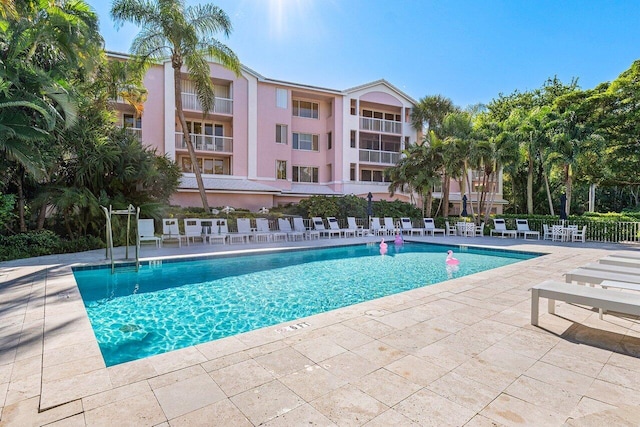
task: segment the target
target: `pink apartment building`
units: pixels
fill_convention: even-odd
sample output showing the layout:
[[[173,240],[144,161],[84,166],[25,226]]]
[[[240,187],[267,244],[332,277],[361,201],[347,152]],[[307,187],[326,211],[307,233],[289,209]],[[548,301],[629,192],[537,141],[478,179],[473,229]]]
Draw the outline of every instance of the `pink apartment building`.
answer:
[[[407,144],[416,142],[420,136],[410,124],[411,110],[415,103],[413,99],[386,81],[380,80],[345,90],[335,90],[269,79],[244,66],[239,76],[212,61],[210,67],[216,96],[214,109],[204,116],[188,74],[183,72],[182,103],[207,192],[210,206],[231,206],[256,210],[294,202],[313,195],[337,196],[351,194],[364,197],[371,192],[375,200],[390,199],[383,170],[395,164]],[[123,103],[116,103],[121,125],[137,135],[143,144],[151,146],[175,160],[183,171],[181,183],[171,202],[183,206],[202,206],[187,149],[183,146],[182,133],[176,117],[172,67],[168,61],[148,69],[144,82],[149,94],[142,117],[136,117],[133,108]],[[461,198],[457,184],[452,182],[452,203]],[[409,195],[399,193],[393,198],[409,201]],[[126,58],[121,54],[109,53],[112,58]]]

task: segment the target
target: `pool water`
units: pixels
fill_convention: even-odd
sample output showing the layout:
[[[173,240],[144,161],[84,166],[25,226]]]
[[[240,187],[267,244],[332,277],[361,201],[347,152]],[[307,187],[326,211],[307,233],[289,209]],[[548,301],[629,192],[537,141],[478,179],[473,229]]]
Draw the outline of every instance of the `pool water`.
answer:
[[[75,268],[74,274],[105,362],[109,366],[289,321],[389,295],[533,258],[539,254],[487,250],[412,243],[397,247],[391,244],[383,257],[377,244],[371,244],[237,256],[220,256],[187,261],[165,260],[141,265],[140,270],[111,273],[109,268]],[[460,264],[453,269],[445,264],[447,249],[453,249]]]

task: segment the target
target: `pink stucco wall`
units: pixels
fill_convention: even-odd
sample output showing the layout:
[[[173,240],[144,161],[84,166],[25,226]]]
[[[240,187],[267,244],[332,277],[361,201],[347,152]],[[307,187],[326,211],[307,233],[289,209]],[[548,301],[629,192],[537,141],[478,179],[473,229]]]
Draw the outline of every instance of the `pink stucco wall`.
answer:
[[[269,208],[273,206],[273,195],[267,194],[245,194],[241,193],[229,194],[216,193],[216,194],[207,194],[207,198],[210,208],[228,206],[247,209],[253,212],[257,212],[261,207],[265,207]],[[174,194],[169,202],[173,205],[177,205],[185,207],[202,207],[200,195],[197,191],[192,191],[188,192],[179,192]]]
[[[157,149],[159,155],[165,154],[164,127],[160,124],[164,123],[164,106],[165,102],[164,89],[164,71],[162,66],[152,66],[147,72],[144,78],[144,85],[148,92],[147,100],[144,105],[144,110],[142,116],[142,135],[143,143]]]

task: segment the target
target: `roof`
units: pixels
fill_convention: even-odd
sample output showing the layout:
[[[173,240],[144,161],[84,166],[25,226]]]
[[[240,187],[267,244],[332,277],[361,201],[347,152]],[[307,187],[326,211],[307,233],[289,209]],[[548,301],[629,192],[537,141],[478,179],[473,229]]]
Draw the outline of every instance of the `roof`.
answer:
[[[233,179],[217,178],[203,177],[203,181],[205,189],[210,190],[218,190],[246,192],[264,192],[279,193],[280,189],[245,179]],[[179,189],[196,189],[198,188],[195,176],[182,176],[179,186]]]
[[[399,95],[405,98],[415,105],[418,102],[404,92],[384,79],[380,79],[375,81],[367,83],[347,89],[342,92],[349,93],[365,89],[376,86],[381,84],[388,87]]]
[[[281,194],[285,195],[333,195],[338,196],[342,194],[335,191],[328,186],[324,185],[312,184],[303,184],[293,183],[290,190],[283,190]]]

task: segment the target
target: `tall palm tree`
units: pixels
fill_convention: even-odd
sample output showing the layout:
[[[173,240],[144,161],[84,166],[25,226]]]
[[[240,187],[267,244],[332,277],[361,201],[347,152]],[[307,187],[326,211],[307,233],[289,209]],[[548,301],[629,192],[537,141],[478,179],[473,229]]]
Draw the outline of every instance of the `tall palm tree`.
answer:
[[[227,14],[219,8],[211,4],[185,6],[184,0],[116,0],[112,3],[111,14],[116,23],[130,22],[142,28],[131,44],[132,53],[146,61],[154,61],[170,58],[174,74],[174,86],[176,111],[183,134],[183,141],[189,152],[190,157],[204,209],[210,211],[204,185],[182,106],[182,81],[181,68],[185,66],[194,85],[204,114],[211,110],[214,103],[214,88],[211,80],[208,60],[215,59],[227,68],[239,74],[241,65],[233,51],[212,36],[221,31],[226,37],[230,34],[232,26]]]
[[[449,143],[451,148],[448,163],[449,174],[453,177],[459,177],[460,181],[460,189],[461,197],[466,193],[466,189],[471,189],[468,173],[470,161],[473,155],[474,145],[472,113],[466,112],[449,113],[444,119],[442,129],[444,135],[446,135],[445,140]],[[473,217],[473,206],[471,209]],[[445,212],[446,217],[449,212]]]
[[[408,146],[403,152],[403,156],[394,167],[387,168],[385,172],[390,179],[390,183],[388,189],[391,197],[398,190],[409,192],[415,191],[419,196],[422,201],[422,208],[423,216],[431,216],[433,187],[440,181],[440,176],[437,156],[435,152],[427,142],[420,145],[416,144]]]
[[[593,130],[580,115],[575,109],[569,109],[563,113],[549,125],[554,129],[552,140],[554,144],[553,151],[549,156],[549,160],[554,163],[559,164],[563,171],[566,196],[566,215],[570,214],[573,184],[574,170],[578,165],[586,153],[592,150],[603,141],[602,137]]]
[[[418,131],[422,131],[426,128],[425,135],[428,135],[430,131],[434,131],[437,136],[442,138],[441,130],[445,117],[449,114],[458,111],[458,109],[449,98],[439,95],[429,95],[420,99],[415,107],[412,111],[411,116],[412,126]]]

